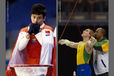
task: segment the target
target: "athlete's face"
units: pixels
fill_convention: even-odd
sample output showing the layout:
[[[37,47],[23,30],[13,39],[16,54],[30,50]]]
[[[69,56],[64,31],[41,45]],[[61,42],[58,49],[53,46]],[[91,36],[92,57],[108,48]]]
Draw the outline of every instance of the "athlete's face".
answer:
[[[82,37],[90,37],[90,31],[92,30],[89,29],[85,29],[82,34]]]
[[[45,16],[44,18],[42,14],[38,15],[39,14],[31,14],[31,19],[32,23],[39,24],[41,25],[45,20]]]

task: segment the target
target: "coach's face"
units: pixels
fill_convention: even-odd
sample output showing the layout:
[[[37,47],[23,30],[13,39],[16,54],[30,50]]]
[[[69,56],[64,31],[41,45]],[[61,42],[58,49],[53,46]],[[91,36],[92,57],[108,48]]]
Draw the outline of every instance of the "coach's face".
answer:
[[[44,18],[42,14],[37,15],[39,14],[31,14],[31,19],[32,23],[37,24],[43,25],[41,24],[43,24],[45,20],[45,16]]]
[[[98,30],[97,28],[95,32],[95,36],[98,40],[103,34],[102,33],[102,28],[98,28]]]

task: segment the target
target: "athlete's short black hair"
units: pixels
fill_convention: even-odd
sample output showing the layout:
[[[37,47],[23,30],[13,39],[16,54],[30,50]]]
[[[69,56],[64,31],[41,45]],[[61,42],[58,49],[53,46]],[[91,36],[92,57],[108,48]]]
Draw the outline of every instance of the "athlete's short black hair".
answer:
[[[34,4],[32,7],[31,11],[31,15],[34,14],[38,14],[38,15],[42,14],[44,19],[45,15],[46,17],[46,7],[44,5],[37,3],[39,4]]]

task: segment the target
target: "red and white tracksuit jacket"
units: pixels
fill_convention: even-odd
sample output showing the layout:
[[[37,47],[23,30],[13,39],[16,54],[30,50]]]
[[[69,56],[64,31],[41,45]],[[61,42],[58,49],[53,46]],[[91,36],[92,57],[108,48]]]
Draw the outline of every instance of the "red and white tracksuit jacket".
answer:
[[[53,35],[53,30],[52,28],[48,26],[43,23],[40,27],[40,32],[35,35],[32,34],[30,37],[30,39],[27,39],[26,37],[26,33],[29,29],[29,26],[21,29],[18,36],[15,46],[13,50],[13,52],[10,59],[6,72],[6,76],[16,76],[14,69],[8,67],[11,65],[16,64],[39,64],[43,65],[44,63],[44,65],[53,64],[52,76],[56,76],[56,39]],[[48,74],[47,72],[47,76],[51,76]]]

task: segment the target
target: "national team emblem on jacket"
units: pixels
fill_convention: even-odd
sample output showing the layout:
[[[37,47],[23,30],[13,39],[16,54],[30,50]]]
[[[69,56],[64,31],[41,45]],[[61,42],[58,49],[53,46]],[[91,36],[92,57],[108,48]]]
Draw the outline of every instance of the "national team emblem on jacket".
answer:
[[[50,31],[45,31],[46,35],[46,36],[50,36]]]

